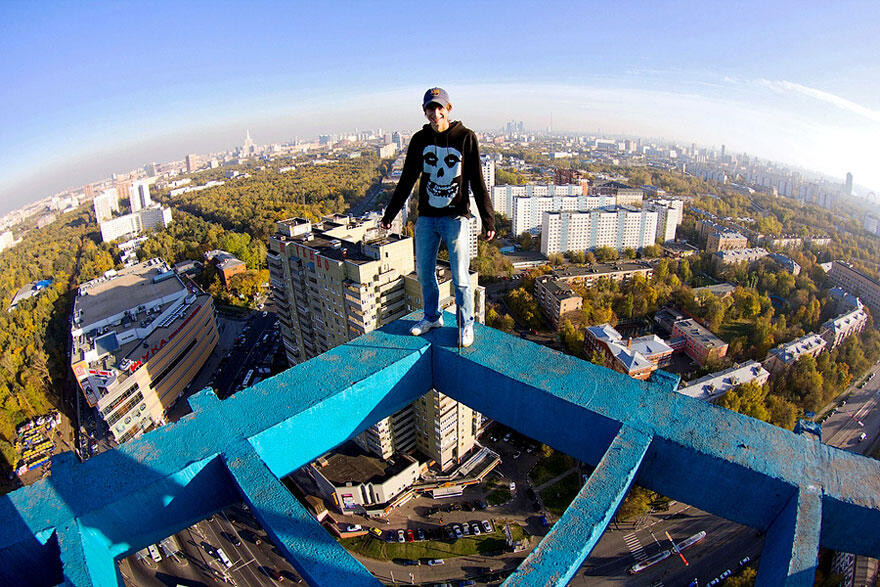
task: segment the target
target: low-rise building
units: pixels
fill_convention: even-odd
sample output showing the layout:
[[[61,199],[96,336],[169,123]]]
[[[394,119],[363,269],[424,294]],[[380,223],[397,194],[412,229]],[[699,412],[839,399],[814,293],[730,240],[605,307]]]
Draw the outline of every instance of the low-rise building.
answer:
[[[184,283],[161,259],[152,259],[116,272],[111,270],[103,276],[80,285],[74,303],[72,322],[71,368],[89,405],[97,408],[117,443],[121,443],[165,422],[166,411],[181,395],[216,347],[218,336],[211,296],[203,292],[190,282]]]
[[[685,383],[676,391],[684,395],[708,401],[714,400],[740,385],[751,382],[755,382],[762,385],[769,380],[770,373],[759,363],[755,361],[748,361],[741,364],[706,376],[692,382]]]
[[[334,505],[343,514],[363,513],[366,509],[387,504],[404,491],[418,481],[424,469],[423,465],[410,454],[400,454],[384,459],[364,453],[350,444],[336,451],[323,455],[308,465],[308,469],[325,499]]]
[[[554,328],[559,328],[561,317],[570,312],[578,310],[582,307],[583,299],[567,284],[550,276],[542,276],[535,280],[535,297],[541,307],[543,312]]]
[[[752,263],[765,257],[769,254],[764,248],[749,248],[734,250],[730,250],[720,251],[713,254],[713,261],[718,265],[725,265],[743,262]]]
[[[213,263],[217,269],[224,287],[229,288],[231,278],[235,275],[246,272],[246,264],[232,254],[222,250],[211,250],[204,254],[206,260]]]
[[[684,350],[687,355],[701,366],[712,360],[718,360],[726,356],[729,345],[695,320],[690,318],[674,322],[672,329],[672,338],[683,338],[685,342]]]
[[[827,321],[822,326],[821,335],[831,349],[836,347],[851,335],[861,331],[867,323],[868,319],[867,314],[860,302],[858,306]]]
[[[643,261],[619,261],[617,262],[567,266],[553,270],[554,279],[573,285],[578,285],[587,287],[592,286],[601,279],[607,279],[617,282],[625,282],[633,278],[637,275],[642,275],[647,281],[653,274],[653,265]]]
[[[661,339],[655,335],[624,339],[609,323],[602,325],[588,327],[585,332],[584,348],[588,356],[594,352],[600,352],[608,358],[613,369],[636,379],[645,380],[659,367],[667,364],[674,350]]]
[[[815,356],[822,352],[827,346],[827,342],[819,334],[811,333],[792,341],[783,344],[769,351],[768,355],[763,364],[766,369],[772,373],[775,374],[792,365],[802,356],[807,355]]]
[[[693,289],[694,298],[699,302],[701,299],[701,293],[704,292],[709,293],[720,299],[724,299],[732,295],[736,288],[734,284],[726,283],[722,283]]]
[[[707,234],[706,245],[706,251],[711,252],[728,251],[732,250],[745,249],[748,247],[748,239],[743,235],[734,231],[720,231],[716,230]]]
[[[769,257],[794,276],[800,275],[801,267],[798,263],[791,258],[781,253],[770,253]]]

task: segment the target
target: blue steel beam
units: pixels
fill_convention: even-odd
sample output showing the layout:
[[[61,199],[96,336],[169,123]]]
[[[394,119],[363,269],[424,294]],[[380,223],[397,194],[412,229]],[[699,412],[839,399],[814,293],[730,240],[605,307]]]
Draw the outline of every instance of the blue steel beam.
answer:
[[[624,426],[619,433],[600,462],[565,513],[541,542],[522,563],[517,571],[506,580],[504,586],[552,585],[561,587],[567,585],[583,562],[599,541],[630,487],[652,439],[640,431]]]
[[[378,582],[363,565],[354,558],[329,534],[268,468],[250,444],[242,443],[226,454],[227,464],[250,507],[252,512],[271,535],[274,543],[278,545],[287,559],[295,562],[296,567],[310,585],[344,585],[348,587],[368,586],[374,587]]]
[[[0,498],[0,582],[12,583],[26,572],[42,585],[68,577],[71,583],[109,584],[115,581],[113,562],[239,499],[242,483],[277,490],[266,475],[280,478],[420,396],[432,386],[493,418],[592,465],[599,464],[616,438],[638,433],[653,438],[636,473],[635,482],[715,514],[770,532],[765,546],[787,563],[786,580],[794,581],[813,573],[809,555],[814,544],[880,558],[880,463],[817,442],[670,391],[667,384],[641,382],[478,325],[476,346],[458,350],[454,328],[437,329],[418,339],[406,333],[413,320],[404,319],[355,340],[221,402],[208,391],[191,398],[195,413],[79,465],[68,453],[54,458],[52,477]],[[267,513],[290,507],[289,517],[265,515],[267,530],[280,538],[293,562],[332,586],[363,577],[350,562],[317,570],[295,537],[309,537],[314,528],[296,522],[302,513],[274,493],[265,501]],[[246,468],[231,475],[224,462],[241,455],[245,442],[254,448]],[[553,560],[548,576],[563,576],[581,556],[567,554]],[[632,472],[625,459],[615,484],[626,485]],[[801,487],[818,487],[816,498],[805,498]],[[590,537],[602,532],[602,518],[591,524]],[[575,524],[582,515],[576,508],[565,522]],[[534,560],[533,573],[543,573],[544,560]],[[247,493],[256,504],[264,503],[251,486]],[[769,580],[762,567],[761,581]]]
[[[767,533],[756,583],[758,587],[767,586],[786,585],[792,587],[809,587],[813,585],[818,558],[822,502],[819,488],[815,486],[802,487],[772,523]]]
[[[477,344],[467,349],[457,349],[450,334],[439,330],[424,335],[433,343],[434,379],[436,389],[523,433],[596,466],[622,424],[640,430],[653,439],[635,481],[648,488],[717,515],[765,531],[798,492],[798,487],[815,486],[822,489],[822,517],[820,543],[829,548],[876,557],[880,554],[880,462],[834,448],[759,421],[671,391],[667,387],[637,380],[481,326],[477,328]],[[798,556],[800,546],[787,542],[789,558]]]
[[[187,526],[240,499],[240,489],[223,462],[224,452],[246,440],[277,477],[285,475],[416,399],[431,387],[430,344],[405,334],[407,323],[396,323],[383,333],[371,333],[221,402],[209,389],[191,398],[194,413],[80,464],[69,452],[53,458],[53,476],[0,498],[0,584],[15,584],[25,571],[39,584],[53,584],[68,576],[71,583],[80,584],[84,571],[93,585],[116,585],[119,580],[113,562]],[[339,566],[341,582],[327,580],[326,584],[344,584],[354,575],[347,565]],[[64,556],[59,555],[58,529],[62,529]],[[76,554],[76,548],[83,548],[83,557]]]

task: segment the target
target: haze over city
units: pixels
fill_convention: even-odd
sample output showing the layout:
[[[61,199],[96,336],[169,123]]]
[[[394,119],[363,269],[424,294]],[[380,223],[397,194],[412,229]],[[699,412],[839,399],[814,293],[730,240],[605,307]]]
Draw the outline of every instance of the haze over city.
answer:
[[[379,127],[411,131],[423,123],[417,99],[427,86],[441,85],[451,90],[456,116],[478,131],[498,129],[509,119],[523,120],[529,129],[635,135],[721,146],[840,177],[852,171],[856,185],[876,191],[880,178],[872,152],[880,126],[880,56],[876,44],[880,7],[870,2],[803,5],[793,2],[708,5],[684,2],[636,3],[612,9],[598,3],[545,2],[539,7],[519,2],[445,3],[441,6],[331,3],[301,4],[197,2],[184,4],[95,3],[4,4],[0,10],[0,72],[8,82],[0,92],[0,206],[2,213],[58,191],[148,163],[231,147],[248,128],[258,142],[275,142],[358,128]]]

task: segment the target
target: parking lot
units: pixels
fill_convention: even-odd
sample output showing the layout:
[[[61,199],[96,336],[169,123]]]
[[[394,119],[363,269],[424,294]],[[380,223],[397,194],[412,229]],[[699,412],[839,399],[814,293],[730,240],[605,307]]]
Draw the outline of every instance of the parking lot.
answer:
[[[355,524],[370,532],[362,536],[341,541],[363,564],[382,580],[421,583],[474,580],[478,584],[495,584],[514,570],[547,532],[554,517],[542,508],[539,497],[528,482],[528,474],[539,458],[540,448],[535,442],[499,425],[494,425],[478,441],[502,455],[502,463],[488,475],[483,484],[465,487],[462,495],[434,500],[430,494],[419,494],[381,519],[330,513],[344,527]],[[505,528],[524,549],[518,552],[510,552]],[[313,488],[307,476],[300,474],[295,477],[303,489]],[[502,498],[497,505],[492,505],[494,492]]]

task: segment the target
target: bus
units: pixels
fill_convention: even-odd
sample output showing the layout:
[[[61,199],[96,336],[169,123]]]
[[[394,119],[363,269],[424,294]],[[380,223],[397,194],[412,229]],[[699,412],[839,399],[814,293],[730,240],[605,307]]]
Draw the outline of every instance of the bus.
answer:
[[[664,550],[632,566],[628,571],[629,574],[634,575],[668,558],[671,554],[670,550]]]
[[[218,557],[223,565],[227,568],[232,568],[232,563],[225,553],[223,552],[222,548],[217,548],[216,552]]]
[[[675,545],[677,551],[679,552],[695,544],[700,541],[706,537],[706,531],[702,531],[697,533]]]

